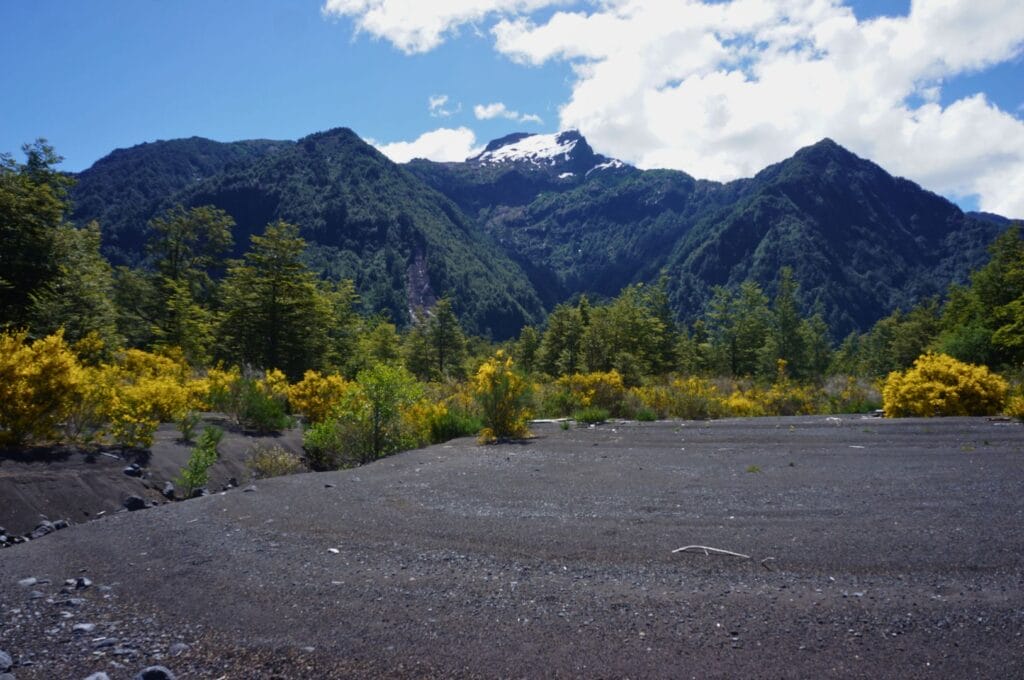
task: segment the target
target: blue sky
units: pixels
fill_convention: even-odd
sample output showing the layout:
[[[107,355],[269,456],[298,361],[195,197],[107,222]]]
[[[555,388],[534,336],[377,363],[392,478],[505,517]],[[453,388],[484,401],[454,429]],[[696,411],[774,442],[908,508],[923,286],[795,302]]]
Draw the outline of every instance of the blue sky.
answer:
[[[50,139],[70,170],[81,170],[113,149],[152,140],[199,135],[224,141],[249,138],[294,139],[329,127],[348,126],[400,161],[410,155],[457,158],[500,135],[519,130],[543,132],[578,126],[598,150],[643,167],[677,167],[699,177],[722,179],[748,175],[824,135],[967,206],[1024,214],[1024,19],[1017,0],[949,0],[949,19],[906,1],[863,0],[830,6],[794,0],[765,13],[761,0],[735,0],[704,5],[697,0],[472,0],[455,3],[400,0],[250,0],[243,2],[110,0],[1,2],[0,85],[8,100],[0,110],[0,151],[12,152],[39,136]],[[781,28],[796,26],[814,39],[781,35]],[[749,44],[748,53],[725,54],[735,44]]]

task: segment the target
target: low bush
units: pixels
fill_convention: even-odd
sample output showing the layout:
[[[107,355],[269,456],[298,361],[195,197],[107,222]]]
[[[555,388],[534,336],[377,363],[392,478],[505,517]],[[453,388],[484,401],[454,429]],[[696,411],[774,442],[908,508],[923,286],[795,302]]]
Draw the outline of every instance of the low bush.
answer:
[[[658,420],[658,414],[652,409],[646,407],[642,407],[636,411],[636,420],[640,422],[652,422]]]
[[[925,354],[916,360],[913,367],[904,372],[889,373],[883,388],[883,407],[886,417],[993,415],[1002,409],[1008,388],[1006,381],[985,367],[964,363],[944,354]]]
[[[325,421],[342,401],[349,390],[353,389],[353,385],[338,374],[324,375],[312,370],[305,373],[302,380],[288,388],[288,399],[293,411],[303,415],[307,423],[316,423]]]
[[[304,471],[305,467],[301,458],[277,445],[266,447],[257,447],[249,453],[246,464],[255,479],[262,479],[299,473]]]
[[[204,487],[208,482],[209,470],[216,462],[219,456],[217,448],[223,436],[223,430],[212,426],[207,426],[201,434],[186,465],[181,472],[178,482],[185,490],[186,497],[191,495],[197,489]]]
[[[598,424],[607,421],[610,415],[608,410],[600,407],[592,406],[576,411],[573,417],[577,422],[587,424]]]

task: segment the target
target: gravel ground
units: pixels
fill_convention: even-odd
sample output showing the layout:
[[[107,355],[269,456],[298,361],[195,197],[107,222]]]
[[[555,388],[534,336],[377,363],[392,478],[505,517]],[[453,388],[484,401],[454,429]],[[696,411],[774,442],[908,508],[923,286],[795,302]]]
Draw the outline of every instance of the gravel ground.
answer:
[[[134,513],[115,514],[0,552],[0,648],[12,655],[16,678],[83,678],[96,670],[127,679],[142,667],[160,662],[182,678],[329,677],[894,677],[1024,677],[1024,430],[1017,424],[968,419],[886,421],[852,416],[619,424],[563,431],[556,425],[538,425],[534,440],[481,448],[468,439],[395,456],[360,469],[260,481],[252,492],[239,490]],[[695,543],[750,555],[749,559],[673,549]]]

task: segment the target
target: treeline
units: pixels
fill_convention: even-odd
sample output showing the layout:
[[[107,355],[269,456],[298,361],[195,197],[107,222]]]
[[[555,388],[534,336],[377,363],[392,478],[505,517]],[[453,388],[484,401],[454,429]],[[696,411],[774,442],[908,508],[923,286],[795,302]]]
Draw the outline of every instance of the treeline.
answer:
[[[656,285],[628,285],[615,298],[597,303],[585,297],[554,307],[543,328],[528,326],[501,347],[462,331],[453,299],[441,299],[431,310],[414,310],[412,326],[400,330],[388,317],[363,314],[352,282],[318,278],[304,260],[306,245],[296,225],[277,221],[252,237],[241,259],[226,258],[233,249],[233,218],[215,207],[172,208],[150,222],[146,268],[111,267],[100,251],[99,225],[76,228],[67,221],[69,178],[53,169],[60,159],[43,141],[25,147],[24,164],[5,154],[0,163],[0,325],[7,368],[31,383],[19,364],[65,368],[85,416],[69,407],[52,412],[41,432],[81,420],[97,430],[106,422],[122,428],[115,441],[145,444],[160,420],[186,418],[192,410],[208,408],[237,413],[237,423],[282,428],[294,412],[313,425],[308,448],[324,459],[366,462],[363,453],[337,450],[363,440],[374,457],[399,445],[366,423],[381,423],[375,400],[384,392],[395,422],[416,422],[391,439],[421,444],[485,427],[522,433],[525,413],[598,420],[609,415],[642,419],[834,412],[873,409],[881,405],[881,377],[911,367],[922,355],[941,354],[1018,377],[1024,360],[1024,243],[1018,228],[1010,228],[991,246],[992,259],[963,286],[953,286],[946,301],[929,300],[883,319],[867,333],[849,336],[836,346],[819,309],[806,314],[791,270],[781,269],[772,296],[750,281],[735,289],[717,288],[702,317],[681,326],[670,308],[665,276]],[[487,390],[508,391],[514,383],[517,422],[505,428],[491,426],[506,406]],[[29,416],[16,427],[0,423],[11,441],[28,441],[34,431]],[[1007,387],[986,388],[985,412],[1000,408]],[[938,362],[956,381],[975,374],[955,364]],[[85,395],[90,385],[103,385],[91,408]],[[178,402],[155,406],[161,394],[178,393]],[[60,389],[41,389],[39,408]],[[923,373],[903,385],[937,382]],[[905,402],[927,402],[922,395]]]

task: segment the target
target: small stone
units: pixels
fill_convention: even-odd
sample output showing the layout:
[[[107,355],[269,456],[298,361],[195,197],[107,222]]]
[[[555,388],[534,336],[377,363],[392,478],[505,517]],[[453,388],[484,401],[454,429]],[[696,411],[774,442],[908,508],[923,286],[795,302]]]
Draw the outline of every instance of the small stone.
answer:
[[[10,654],[3,650],[0,650],[0,672],[6,672],[10,670],[13,665],[13,660]]]
[[[0,680],[16,680],[16,676],[10,673],[0,673]]]
[[[54,530],[60,530],[68,528],[71,524],[66,520],[62,519],[54,522],[53,524]]]
[[[78,577],[74,583],[76,589],[85,589],[90,587],[94,584],[89,578],[85,577]]]
[[[255,492],[258,488],[254,485],[249,485],[243,489],[243,493],[248,493]]]
[[[226,485],[230,488],[235,488],[239,486],[239,484],[236,478],[232,477],[230,477]]]
[[[334,488],[335,486],[334,484],[330,483],[325,483],[325,488]]]
[[[73,626],[72,631],[78,633],[90,633],[94,631],[97,625],[90,623],[80,623]]]
[[[135,511],[147,508],[147,502],[138,496],[132,495],[125,499],[123,503],[124,508],[129,511]]]
[[[39,581],[34,577],[28,577],[22,579],[18,581],[19,586],[26,587],[30,587],[36,585]]]
[[[86,680],[110,680],[109,676],[104,672],[97,672],[83,679]]]
[[[137,464],[133,464],[123,469],[123,473],[128,476],[133,477],[142,477],[142,470]]]
[[[172,482],[168,481],[165,484],[162,490],[162,494],[169,500],[174,500],[176,495],[176,488]]]
[[[176,680],[174,675],[168,668],[161,666],[151,666],[144,669],[134,676],[133,680]]]
[[[52,522],[47,521],[43,521],[27,536],[31,540],[35,540],[51,533],[56,530]]]
[[[34,590],[28,594],[28,599],[32,600],[41,599],[45,597],[45,595],[42,591]]]
[[[209,490],[203,487],[195,489],[192,493],[190,497],[195,498],[203,497],[209,495]]]
[[[188,645],[184,643],[179,642],[171,645],[169,649],[169,653],[172,657],[176,657],[186,652],[190,649]]]
[[[115,638],[105,638],[93,642],[92,647],[95,649],[103,649],[111,647],[114,647],[118,645],[118,640]]]

